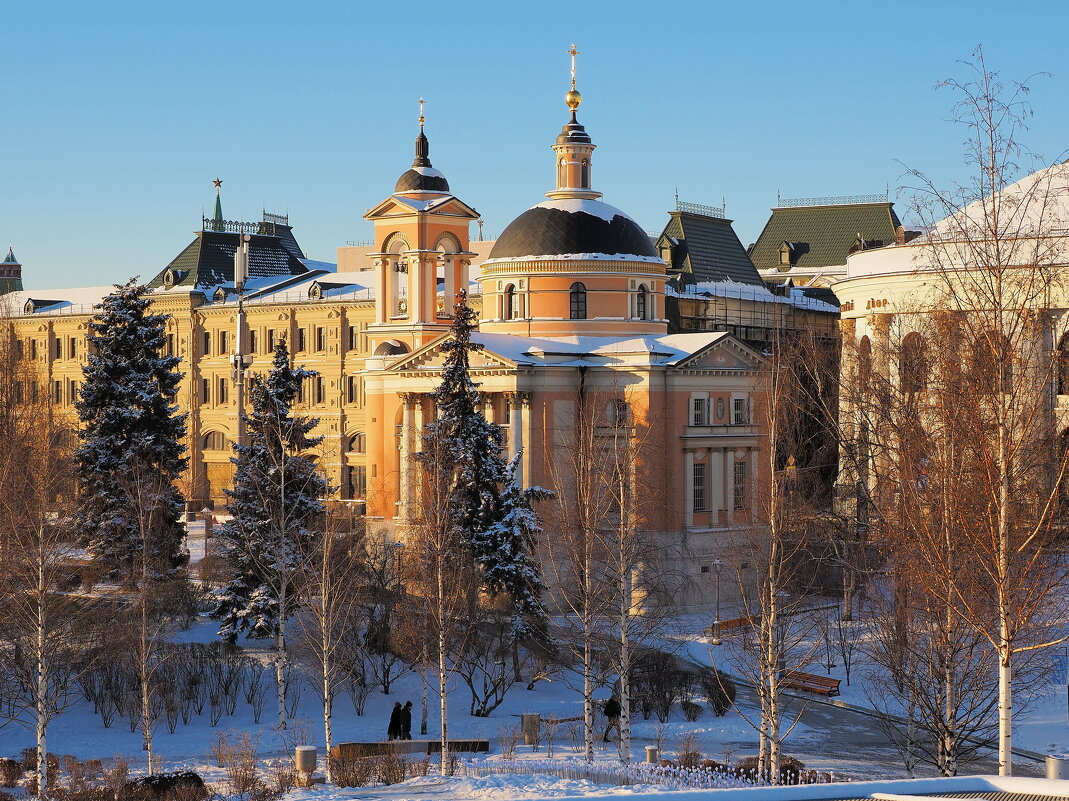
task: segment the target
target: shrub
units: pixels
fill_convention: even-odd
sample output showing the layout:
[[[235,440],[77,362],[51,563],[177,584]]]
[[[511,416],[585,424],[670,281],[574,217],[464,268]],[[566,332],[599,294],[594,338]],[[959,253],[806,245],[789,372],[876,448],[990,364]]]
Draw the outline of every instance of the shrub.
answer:
[[[399,783],[405,780],[406,774],[407,763],[405,759],[399,756],[391,754],[387,754],[381,756],[376,759],[377,765],[377,774],[378,778],[383,784],[390,785]]]
[[[169,773],[150,774],[127,782],[125,794],[132,798],[154,801],[169,800],[180,794],[186,801],[203,801],[209,794],[201,775],[189,770]]]
[[[22,776],[24,771],[21,765],[16,760],[8,758],[0,758],[0,787],[11,788],[17,786],[17,782]]]
[[[365,756],[340,756],[338,757],[330,757],[331,774],[335,785],[342,787],[363,787],[368,785],[376,775],[376,769],[372,758]]]
[[[685,718],[689,722],[696,722],[704,715],[704,709],[700,704],[687,700],[681,700],[680,706]]]
[[[733,706],[736,696],[736,686],[730,677],[714,668],[703,668],[698,675],[698,682],[713,711],[716,716],[723,716]]]
[[[697,768],[700,764],[703,756],[697,747],[697,741],[694,735],[687,734],[681,740],[677,750],[677,761],[679,766],[683,768]]]

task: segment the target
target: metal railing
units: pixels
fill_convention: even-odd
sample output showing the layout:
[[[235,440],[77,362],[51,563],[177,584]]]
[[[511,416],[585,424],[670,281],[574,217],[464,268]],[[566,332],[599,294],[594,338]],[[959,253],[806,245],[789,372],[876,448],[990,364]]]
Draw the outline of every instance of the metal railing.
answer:
[[[806,197],[796,198],[777,198],[777,207],[794,207],[878,203],[889,202],[889,192],[882,194],[857,195],[843,196]]]
[[[691,213],[709,217],[722,218],[726,218],[726,204],[719,207],[710,206],[682,201],[676,199],[676,211]]]

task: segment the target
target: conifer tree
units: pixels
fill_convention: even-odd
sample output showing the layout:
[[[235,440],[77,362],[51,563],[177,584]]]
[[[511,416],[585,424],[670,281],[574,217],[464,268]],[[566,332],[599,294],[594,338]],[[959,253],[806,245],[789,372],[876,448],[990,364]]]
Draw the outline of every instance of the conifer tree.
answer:
[[[183,544],[184,498],[175,483],[188,464],[181,439],[186,435],[186,415],[178,413],[176,398],[182,374],[176,371],[180,358],[163,354],[167,315],[151,314],[147,288],[131,279],[104,299],[95,317],[89,322],[89,350],[75,407],[83,424],[76,456],[81,499],[80,528],[91,554],[115,577],[130,581],[142,557],[161,578],[175,573],[189,559]],[[162,489],[153,494],[153,514],[156,524],[146,553],[138,518],[145,510],[133,509],[137,494],[129,491],[130,476],[143,476]]]
[[[234,489],[225,491],[229,499],[227,509],[233,517],[220,530],[221,552],[234,565],[230,582],[217,593],[213,615],[222,622],[218,633],[232,643],[241,632],[253,638],[274,638],[280,728],[285,728],[286,623],[296,609],[304,553],[316,542],[327,484],[317,469],[315,458],[304,453],[319,444],[323,438],[308,436],[319,420],[292,416],[291,408],[302,382],[316,373],[291,366],[287,347],[283,340],[275,347],[272,371],[266,377],[254,376],[250,382],[251,413],[246,419],[249,444],[236,447]]]
[[[502,456],[502,439],[500,429],[487,421],[479,409],[479,392],[470,375],[470,354],[482,350],[482,345],[472,341],[477,315],[467,304],[463,293],[459,293],[453,317],[452,336],[442,347],[447,355],[442,372],[442,381],[433,396],[439,412],[438,417],[429,427],[425,439],[444,450],[448,462],[452,473],[447,503],[449,519],[479,567],[482,580],[488,591],[509,594],[527,628],[540,628],[543,616],[539,602],[543,585],[531,553],[540,527],[530,503],[548,496],[548,492],[539,488],[522,491],[515,478],[515,464],[507,465]]]

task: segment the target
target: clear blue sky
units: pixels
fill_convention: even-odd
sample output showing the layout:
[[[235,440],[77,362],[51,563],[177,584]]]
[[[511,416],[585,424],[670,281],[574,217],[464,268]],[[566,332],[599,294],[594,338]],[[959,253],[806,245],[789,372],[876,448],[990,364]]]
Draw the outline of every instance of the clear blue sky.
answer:
[[[311,258],[335,261],[337,245],[371,236],[361,213],[384,197],[411,161],[420,94],[426,97],[432,162],[445,172],[455,193],[483,213],[488,234],[497,234],[518,212],[540,201],[553,180],[550,144],[566,119],[567,49],[573,39],[579,48],[580,117],[597,144],[594,185],[648,229],[660,230],[677,186],[681,200],[727,206],[744,245],[754,240],[777,197],[876,193],[900,185],[904,164],[925,170],[941,182],[967,177],[959,149],[963,133],[948,122],[952,95],[932,88],[941,78],[964,73],[957,63],[982,42],[990,65],[1010,79],[1051,72],[1033,83],[1035,117],[1026,141],[1050,160],[1069,147],[1069,72],[1065,47],[1069,5],[1061,2],[685,2],[459,3],[391,2],[10,2],[0,12],[2,42],[0,243],[13,242],[29,288],[103,284],[155,273],[185,246],[214,197],[210,179],[221,176],[226,217],[258,220],[261,208],[289,213],[298,239]]]

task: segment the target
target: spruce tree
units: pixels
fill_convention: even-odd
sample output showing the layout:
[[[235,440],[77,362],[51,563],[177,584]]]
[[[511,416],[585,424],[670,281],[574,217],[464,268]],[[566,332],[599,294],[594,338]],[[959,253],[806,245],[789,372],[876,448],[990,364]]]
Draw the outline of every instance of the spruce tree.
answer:
[[[488,591],[510,595],[518,614],[525,622],[521,628],[541,628],[542,613],[540,603],[543,585],[532,555],[535,538],[540,529],[530,503],[548,496],[548,492],[539,488],[523,491],[515,479],[515,464],[507,465],[502,455],[502,437],[499,427],[488,422],[479,410],[479,392],[470,375],[470,354],[480,351],[483,346],[471,340],[477,317],[461,293],[454,312],[450,339],[441,346],[447,355],[443,366],[441,383],[433,396],[439,414],[425,436],[429,451],[441,448],[447,456],[452,474],[448,496],[448,514],[459,536],[479,568],[482,581]],[[439,459],[435,469],[443,469]]]
[[[317,535],[327,483],[317,470],[315,458],[304,453],[321,442],[322,437],[308,436],[319,420],[293,416],[291,408],[302,382],[316,372],[291,367],[286,343],[281,340],[274,350],[273,367],[268,376],[253,376],[250,383],[251,413],[245,418],[248,444],[236,447],[234,488],[226,491],[231,519],[220,530],[220,551],[234,566],[230,581],[216,596],[214,616],[222,622],[218,633],[232,642],[242,632],[253,638],[278,637],[295,606],[295,581],[307,549]]]
[[[176,371],[180,358],[163,354],[167,315],[151,314],[147,288],[132,279],[105,298],[89,325],[89,350],[76,406],[82,425],[76,457],[80,492],[79,526],[90,553],[115,578],[131,581],[142,558],[160,579],[174,574],[189,560],[183,544],[184,498],[175,483],[186,467],[185,446],[180,442],[186,433],[186,414],[179,414],[176,398],[182,374]],[[153,529],[147,554],[138,518],[150,510],[135,508],[151,495]],[[150,494],[130,484],[139,481],[152,488]]]

